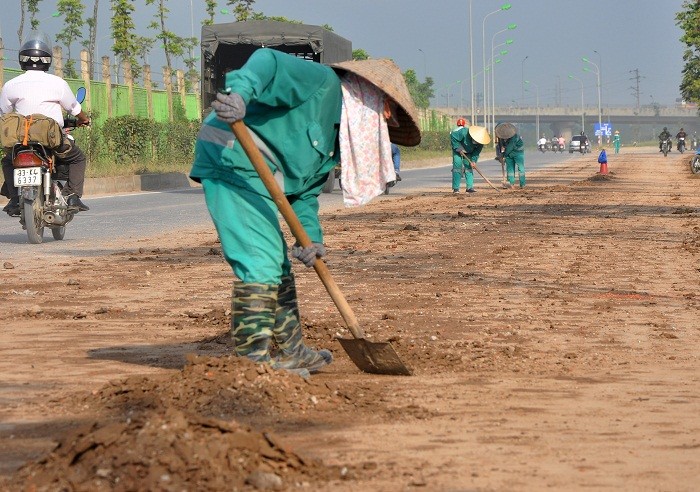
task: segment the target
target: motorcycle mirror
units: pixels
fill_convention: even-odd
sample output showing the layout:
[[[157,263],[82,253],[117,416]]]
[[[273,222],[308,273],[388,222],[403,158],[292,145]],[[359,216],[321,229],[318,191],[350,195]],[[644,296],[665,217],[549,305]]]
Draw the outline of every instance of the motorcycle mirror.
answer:
[[[76,93],[76,98],[79,103],[83,103],[85,99],[86,95],[86,91],[85,87],[79,87]]]

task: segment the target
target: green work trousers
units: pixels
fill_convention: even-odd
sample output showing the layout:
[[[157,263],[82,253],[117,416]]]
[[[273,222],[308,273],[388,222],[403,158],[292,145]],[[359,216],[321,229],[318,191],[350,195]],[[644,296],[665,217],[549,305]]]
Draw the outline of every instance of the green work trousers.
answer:
[[[517,152],[505,157],[506,170],[507,174],[507,180],[511,185],[515,185],[515,171],[517,166],[519,178],[519,184],[521,188],[525,187],[526,182],[524,160],[525,162],[524,153],[520,152]]]
[[[231,266],[236,276],[244,283],[272,284],[279,285],[283,277],[291,274],[291,264],[288,258],[287,247],[279,223],[278,210],[261,181],[244,182],[244,184],[234,184],[227,181],[204,178],[202,182],[206,203],[220,239],[224,258]]]
[[[459,190],[461,183],[461,177],[464,172],[467,189],[472,189],[474,184],[473,169],[468,159],[464,159],[457,153],[453,153],[452,185],[452,190]]]

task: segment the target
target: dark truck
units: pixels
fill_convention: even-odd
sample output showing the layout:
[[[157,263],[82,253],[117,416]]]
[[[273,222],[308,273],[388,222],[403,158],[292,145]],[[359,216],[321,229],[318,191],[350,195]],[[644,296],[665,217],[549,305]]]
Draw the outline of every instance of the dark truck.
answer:
[[[201,64],[201,98],[203,111],[208,114],[211,102],[215,99],[217,91],[224,87],[225,73],[240,68],[248,59],[254,51],[262,47],[272,48],[314,62],[326,64],[352,60],[352,45],[350,41],[320,26],[308,25],[277,21],[258,20],[202,26],[201,47],[202,51]],[[336,170],[332,170],[323,191],[328,193],[333,191]]]

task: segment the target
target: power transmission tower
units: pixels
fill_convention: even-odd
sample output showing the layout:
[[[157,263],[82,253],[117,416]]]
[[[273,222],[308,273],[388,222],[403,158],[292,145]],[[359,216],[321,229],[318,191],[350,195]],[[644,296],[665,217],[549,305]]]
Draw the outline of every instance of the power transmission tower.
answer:
[[[635,69],[630,71],[629,73],[634,73],[635,75],[629,79],[635,81],[635,86],[629,88],[632,90],[632,94],[636,99],[636,113],[634,114],[639,114],[640,110],[640,98],[641,94],[640,87],[640,80],[645,77],[640,76],[639,69]]]

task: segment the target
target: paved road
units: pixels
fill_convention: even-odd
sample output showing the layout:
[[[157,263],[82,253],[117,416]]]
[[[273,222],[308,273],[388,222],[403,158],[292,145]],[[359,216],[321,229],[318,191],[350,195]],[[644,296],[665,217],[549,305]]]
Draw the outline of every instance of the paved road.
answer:
[[[211,224],[200,188],[186,189],[95,197],[87,197],[86,201],[91,208],[88,212],[80,213],[67,228],[64,241],[54,241],[49,230],[45,230],[44,243],[39,245],[28,244],[26,232],[22,230],[17,219],[8,217],[4,212],[0,216],[0,261],[4,261],[38,255],[46,257],[72,256],[76,254],[88,256],[120,251],[125,245],[113,245],[112,238],[132,240],[134,247],[138,247],[138,239],[172,231]],[[441,167],[406,170],[401,172],[403,181],[391,190],[391,194],[378,199],[390,199],[406,195],[427,187],[443,188],[448,193],[450,189],[450,164]],[[580,155],[558,154],[533,152],[526,155],[526,169],[530,171]],[[478,167],[497,185],[500,181],[501,173],[500,164],[492,159],[481,161]],[[321,210],[329,210],[342,207],[342,192],[336,189],[332,194],[321,194]],[[477,186],[484,181],[476,176]]]

